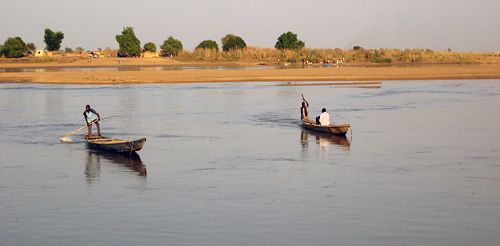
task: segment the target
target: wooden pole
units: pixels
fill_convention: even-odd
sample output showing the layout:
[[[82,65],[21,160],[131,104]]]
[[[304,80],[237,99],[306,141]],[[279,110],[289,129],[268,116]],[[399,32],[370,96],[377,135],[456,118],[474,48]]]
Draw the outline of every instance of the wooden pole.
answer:
[[[125,115],[119,115],[106,117],[99,120],[94,121],[90,123],[90,125],[96,122],[101,121],[105,119],[111,118],[114,117],[121,117],[130,115],[131,114],[127,114]],[[67,134],[59,138],[61,139],[61,140],[66,137],[71,135],[85,128],[86,127],[88,126],[86,125],[82,127],[77,130]]]

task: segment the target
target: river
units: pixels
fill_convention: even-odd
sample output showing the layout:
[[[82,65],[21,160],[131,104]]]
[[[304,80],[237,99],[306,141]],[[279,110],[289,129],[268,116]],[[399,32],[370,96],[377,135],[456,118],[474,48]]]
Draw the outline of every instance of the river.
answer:
[[[498,245],[500,239],[500,80],[437,80],[432,81],[384,81],[377,87],[317,85],[313,82],[292,82],[90,85],[0,84],[0,245],[419,245]],[[60,137],[84,126],[83,112],[87,103],[103,117],[130,114],[125,117],[109,118],[101,122],[102,135],[124,139],[147,138],[144,148],[133,158],[88,149],[83,136],[85,129],[71,136],[72,142],[61,142]],[[353,125],[346,137],[324,135],[302,130],[299,124],[301,93],[309,100],[311,116],[319,115],[322,107],[327,108],[333,123]],[[293,86],[297,83],[311,86]]]

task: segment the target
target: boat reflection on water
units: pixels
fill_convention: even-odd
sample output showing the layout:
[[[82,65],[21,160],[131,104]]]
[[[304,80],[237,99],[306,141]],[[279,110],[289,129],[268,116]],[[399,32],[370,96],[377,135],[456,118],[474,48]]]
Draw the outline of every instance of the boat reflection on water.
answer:
[[[133,172],[137,172],[139,176],[147,177],[147,173],[146,168],[142,161],[140,157],[135,151],[130,154],[122,154],[104,151],[94,150],[89,150],[85,169],[85,173],[88,183],[91,184],[93,180],[99,179],[101,170],[101,164],[107,162],[115,163],[127,168]]]
[[[341,147],[345,149],[346,150],[350,150],[351,141],[344,135],[341,136],[332,134],[312,131],[307,130],[303,129],[301,133],[301,140],[302,148],[307,150],[309,143],[308,139],[313,138],[317,141],[316,142],[320,147],[325,148],[329,146],[330,145],[336,145]]]

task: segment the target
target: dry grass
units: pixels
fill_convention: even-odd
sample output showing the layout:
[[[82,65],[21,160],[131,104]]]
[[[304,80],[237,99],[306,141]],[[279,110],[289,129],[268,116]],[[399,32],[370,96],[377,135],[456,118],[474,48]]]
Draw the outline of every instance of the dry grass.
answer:
[[[248,47],[241,50],[236,50],[224,52],[208,49],[197,49],[192,52],[184,50],[175,58],[180,60],[199,61],[222,61],[226,62],[247,61],[264,63],[287,62],[300,62],[303,60],[308,60],[317,63],[327,60],[334,61],[343,59],[347,63],[474,63],[479,62],[485,57],[498,57],[498,54],[486,53],[443,52],[438,52],[427,49],[408,49],[404,50],[392,49],[371,49],[367,50],[363,49],[355,50],[327,49],[317,49],[305,48],[298,50],[286,50],[282,51],[272,48]]]
[[[364,49],[354,50],[328,49],[319,49],[303,48],[299,50],[278,50],[274,48],[266,48],[249,46],[243,49],[224,52],[213,49],[196,49],[193,51],[184,50],[172,59],[187,62],[232,62],[261,63],[270,64],[279,62],[282,63],[296,63],[301,64],[302,61],[307,60],[314,63],[319,63],[325,60],[335,62],[342,59],[346,64],[357,65],[376,63],[394,64],[403,63],[417,64],[436,63],[452,63],[457,64],[480,63],[489,63],[500,64],[500,53],[476,53],[454,52],[438,52],[427,49],[407,49],[403,50],[395,49]],[[0,63],[36,63],[59,62],[74,62],[80,60],[88,60],[88,54],[71,53],[73,54],[60,57],[24,58],[0,58]],[[105,49],[106,56],[111,58],[116,57],[117,50]]]

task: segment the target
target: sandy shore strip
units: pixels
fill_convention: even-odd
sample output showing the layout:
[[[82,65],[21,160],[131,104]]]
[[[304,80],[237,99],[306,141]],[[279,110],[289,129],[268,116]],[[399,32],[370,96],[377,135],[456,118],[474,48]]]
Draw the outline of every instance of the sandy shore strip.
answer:
[[[44,83],[67,84],[110,84],[133,83],[190,83],[213,82],[227,82],[280,81],[284,82],[303,81],[376,81],[399,80],[438,80],[461,79],[500,79],[500,64],[478,64],[476,65],[437,65],[403,66],[361,67],[317,67],[282,69],[243,69],[217,70],[210,69],[190,70],[164,70],[156,71],[154,67],[143,69],[139,71],[115,71],[111,70],[83,71],[74,70],[35,72],[0,72],[0,83]],[[100,64],[94,63],[85,66],[110,66],[111,64]],[[17,67],[15,65],[3,66],[6,64],[0,64],[0,69]],[[38,64],[38,66],[51,67],[51,64]],[[25,68],[30,66],[17,64],[19,68]],[[167,64],[181,64],[183,63],[171,61]],[[128,60],[126,59],[120,64],[127,65]],[[75,64],[80,68],[86,67],[80,64]],[[128,66],[144,66],[142,65],[128,64]],[[112,67],[117,67],[115,60]],[[204,66],[214,66],[209,63]]]

